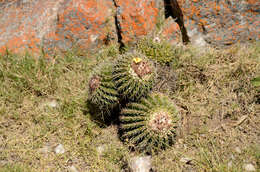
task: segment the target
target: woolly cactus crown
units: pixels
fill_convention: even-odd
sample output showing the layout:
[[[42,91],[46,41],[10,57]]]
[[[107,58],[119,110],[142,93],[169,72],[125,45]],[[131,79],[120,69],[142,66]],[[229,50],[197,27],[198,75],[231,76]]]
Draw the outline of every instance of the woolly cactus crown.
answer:
[[[113,74],[117,89],[122,96],[130,100],[137,100],[144,96],[146,96],[151,89],[152,89],[155,79],[156,72],[153,63],[149,60],[143,55],[139,53],[135,52],[131,52],[133,53],[128,53],[121,56],[116,63],[114,67]]]
[[[164,95],[159,93],[151,93],[147,98],[143,98],[137,103],[129,103],[126,108],[121,111],[121,115],[120,120],[121,124],[121,128],[124,134],[122,136],[125,140],[129,140],[129,142],[136,145],[137,149],[147,152],[151,153],[167,147],[174,143],[175,138],[176,134],[176,128],[178,124],[179,117],[175,106],[171,99]]]

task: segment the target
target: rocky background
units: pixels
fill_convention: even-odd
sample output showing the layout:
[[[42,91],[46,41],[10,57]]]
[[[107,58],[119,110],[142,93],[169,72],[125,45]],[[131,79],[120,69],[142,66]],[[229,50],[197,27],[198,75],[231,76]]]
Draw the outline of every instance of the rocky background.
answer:
[[[260,0],[227,0],[223,1],[209,0],[112,0],[32,0],[0,0],[0,53],[4,53],[7,49],[16,53],[22,52],[26,50],[35,53],[43,52],[47,54],[51,54],[56,51],[65,51],[75,46],[85,50],[89,50],[94,51],[103,45],[114,43],[118,43],[122,46],[135,44],[135,42],[145,36],[158,37],[168,41],[173,44],[177,44],[182,43],[186,44],[190,42],[197,45],[204,46],[204,45],[223,46],[231,45],[238,42],[258,41],[260,38]]]

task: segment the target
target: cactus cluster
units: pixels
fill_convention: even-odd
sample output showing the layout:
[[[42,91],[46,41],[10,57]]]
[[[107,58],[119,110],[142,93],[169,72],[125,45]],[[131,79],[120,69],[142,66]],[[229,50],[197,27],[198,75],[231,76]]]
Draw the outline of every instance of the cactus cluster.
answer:
[[[119,115],[120,128],[122,132],[122,139],[134,145],[138,150],[151,153],[156,152],[173,144],[176,134],[176,130],[178,119],[176,108],[171,99],[161,93],[153,93],[151,90],[153,89],[156,77],[156,69],[154,63],[141,54],[134,52],[122,55],[114,61],[106,62],[99,65],[90,76],[88,84],[89,90],[89,102],[100,110],[103,118],[106,119],[111,116],[104,116],[104,114],[111,114],[114,107],[122,107],[121,111]],[[124,106],[124,102],[128,102],[125,107]]]

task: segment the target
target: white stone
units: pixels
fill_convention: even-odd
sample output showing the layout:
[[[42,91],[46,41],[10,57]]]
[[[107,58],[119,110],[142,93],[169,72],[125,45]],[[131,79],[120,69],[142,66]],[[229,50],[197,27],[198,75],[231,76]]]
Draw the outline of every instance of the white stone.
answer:
[[[58,102],[55,100],[46,100],[45,102],[41,103],[40,108],[48,107],[53,108],[55,108],[59,106]]]
[[[203,47],[207,45],[207,43],[204,38],[204,35],[199,32],[198,29],[194,28],[196,29],[190,30],[188,30],[188,36],[190,37],[191,41],[192,44],[200,47]]]
[[[191,158],[185,157],[183,158],[182,159],[181,157],[180,162],[182,162],[186,164],[190,163],[192,160]]]
[[[96,148],[96,149],[98,153],[98,154],[102,154],[103,153],[105,149],[105,145],[101,145]]]
[[[240,148],[238,147],[236,147],[235,150],[237,153],[241,154],[242,152]]]
[[[198,36],[194,37],[194,44],[202,47],[207,45],[207,43],[203,37],[202,35],[196,35]]]
[[[161,41],[162,40],[158,37],[156,37],[152,40],[155,42],[160,43]]]
[[[46,105],[50,107],[54,108],[58,106],[58,102],[55,100],[53,100],[46,103]]]
[[[244,167],[245,170],[248,171],[256,171],[255,167],[251,164],[249,163],[250,164],[245,164]]]
[[[130,159],[130,163],[129,164],[130,169],[134,172],[149,172],[152,167],[151,166],[151,156],[143,156],[141,157],[134,157]]]
[[[55,147],[54,152],[57,154],[61,154],[65,153],[65,150],[62,144],[59,144],[59,145]]]
[[[227,164],[229,168],[231,168],[233,164],[231,160],[230,162],[227,163],[229,164]]]
[[[97,40],[98,36],[99,35],[91,35],[90,38],[91,42],[93,42]]]
[[[68,168],[69,172],[79,172],[74,165],[70,166]]]

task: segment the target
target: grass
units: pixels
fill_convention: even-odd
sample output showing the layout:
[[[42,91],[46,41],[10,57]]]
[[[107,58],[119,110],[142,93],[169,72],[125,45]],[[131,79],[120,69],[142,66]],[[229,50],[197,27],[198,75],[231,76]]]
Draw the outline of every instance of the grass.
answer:
[[[49,59],[27,55],[20,55],[8,54],[0,57],[0,172],[11,171],[66,171],[70,165],[74,165],[79,171],[119,171],[126,167],[129,158],[139,153],[132,152],[118,139],[117,125],[101,126],[93,120],[86,105],[87,93],[87,79],[91,70],[103,59],[109,56],[113,58],[119,54],[118,46],[111,46],[94,55],[90,55],[77,51],[70,51],[62,57],[57,56]],[[174,146],[152,157],[153,169],[157,171],[183,171],[187,170],[202,171],[244,171],[243,167],[244,163],[252,163],[256,169],[260,169],[259,152],[260,143],[259,132],[260,121],[259,116],[259,85],[255,84],[260,75],[260,42],[246,45],[237,45],[224,50],[218,50],[210,48],[195,48],[191,46],[181,47],[171,47],[162,43],[156,43],[146,40],[139,43],[137,48],[151,58],[161,63],[166,63],[170,66],[168,72],[174,72],[176,77],[174,81],[174,90],[169,94],[180,108],[179,110],[182,116],[182,122],[179,128],[177,141]],[[58,144],[62,144],[66,150],[64,154],[56,154],[52,151]],[[187,164],[179,160],[187,157],[192,160]],[[50,102],[54,102],[57,106],[52,106]],[[236,151],[237,146],[241,151],[240,153]],[[166,60],[160,57],[166,55]],[[173,82],[167,83],[171,87]]]

